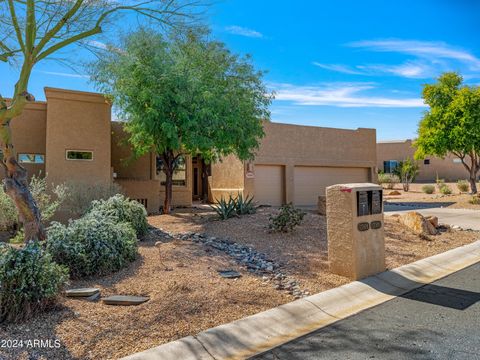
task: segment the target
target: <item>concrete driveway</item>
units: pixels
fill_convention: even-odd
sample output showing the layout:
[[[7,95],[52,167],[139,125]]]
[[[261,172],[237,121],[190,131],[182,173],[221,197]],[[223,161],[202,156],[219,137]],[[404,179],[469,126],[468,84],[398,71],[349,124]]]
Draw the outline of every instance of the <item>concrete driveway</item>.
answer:
[[[385,204],[384,208],[385,210],[385,215],[399,214],[411,211],[416,211],[425,216],[434,216],[438,217],[440,223],[447,224],[451,226],[458,226],[463,229],[470,229],[480,231],[480,210],[464,209],[436,208],[423,208],[418,206],[414,206],[391,204]]]

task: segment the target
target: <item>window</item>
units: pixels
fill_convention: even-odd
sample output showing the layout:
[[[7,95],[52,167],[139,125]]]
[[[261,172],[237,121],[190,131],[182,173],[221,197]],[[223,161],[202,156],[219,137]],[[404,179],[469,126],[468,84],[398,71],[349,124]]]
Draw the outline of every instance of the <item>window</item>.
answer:
[[[399,162],[396,160],[387,160],[389,161],[384,161],[384,172],[387,173],[393,173],[396,167],[398,166]]]
[[[175,168],[173,176],[173,186],[186,186],[186,164],[184,156],[179,156],[176,161]],[[161,158],[157,156],[156,161],[156,171],[157,179],[161,180],[161,185],[165,185],[166,176],[163,170],[163,162]]]
[[[22,154],[18,154],[18,160],[20,163],[31,164],[44,164],[45,157],[43,156],[45,155],[37,154],[30,154],[20,153]]]
[[[424,159],[424,165],[430,165],[430,159]]]
[[[453,163],[457,164],[461,164],[462,163],[460,158],[454,158],[453,161]]]
[[[69,160],[77,160],[92,161],[93,159],[93,152],[91,151],[81,151],[71,150],[67,150],[66,153],[66,159]]]

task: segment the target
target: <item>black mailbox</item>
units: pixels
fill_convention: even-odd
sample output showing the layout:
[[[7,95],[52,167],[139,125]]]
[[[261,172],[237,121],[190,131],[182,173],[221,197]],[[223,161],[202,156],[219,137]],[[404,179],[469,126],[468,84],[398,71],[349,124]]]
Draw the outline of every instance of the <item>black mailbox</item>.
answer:
[[[357,191],[357,217],[364,216],[374,214],[381,214],[383,206],[383,197],[382,190],[372,190],[368,191]]]

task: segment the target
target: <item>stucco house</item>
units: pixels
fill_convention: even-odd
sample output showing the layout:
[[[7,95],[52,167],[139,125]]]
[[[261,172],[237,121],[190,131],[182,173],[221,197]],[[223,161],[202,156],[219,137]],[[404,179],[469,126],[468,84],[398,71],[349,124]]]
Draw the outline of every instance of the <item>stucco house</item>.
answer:
[[[211,202],[232,194],[253,195],[258,203],[276,205],[291,202],[297,205],[316,205],[319,195],[324,195],[325,187],[336,183],[367,182],[375,181],[377,172],[376,131],[371,129],[350,130],[293,125],[265,122],[265,136],[253,162],[242,162],[232,155],[215,164],[206,165],[199,156],[186,156],[181,159],[174,177],[173,204],[177,206],[191,206],[194,201],[206,196]],[[157,212],[162,204],[164,175],[161,169],[162,165],[153,153],[131,161],[131,150],[125,143],[126,136],[121,122],[111,121],[111,107],[102,94],[51,88],[45,88],[46,102],[35,102],[28,104],[22,115],[11,122],[19,161],[28,169],[30,174],[46,174],[49,181],[59,183],[72,180],[91,183],[118,183],[128,196],[143,203],[151,214]]]
[[[443,159],[431,156],[427,156],[426,158],[417,162],[419,165],[419,173],[416,179],[417,182],[435,182],[437,178],[447,181],[455,181],[468,178],[468,173],[458,157],[448,156]],[[391,173],[398,163],[408,158],[413,158],[415,151],[412,140],[408,139],[407,140],[387,141],[378,142],[377,147],[377,165],[378,169],[387,173]]]

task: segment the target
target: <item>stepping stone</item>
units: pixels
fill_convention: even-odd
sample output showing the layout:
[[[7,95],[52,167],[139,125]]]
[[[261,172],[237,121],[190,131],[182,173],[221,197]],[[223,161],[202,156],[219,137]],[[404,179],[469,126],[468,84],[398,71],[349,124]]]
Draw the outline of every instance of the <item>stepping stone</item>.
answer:
[[[97,288],[79,288],[75,289],[72,289],[66,290],[65,295],[68,297],[90,297],[96,294],[99,294],[99,289]]]
[[[232,270],[219,270],[218,273],[224,278],[238,278],[242,276],[239,272]]]
[[[91,302],[95,302],[100,299],[100,292],[98,292],[88,297],[82,297],[78,299]]]
[[[136,296],[115,295],[113,296],[107,297],[102,299],[103,302],[108,305],[121,305],[126,306],[135,305],[139,305],[143,303],[148,301],[149,299],[148,297]]]

